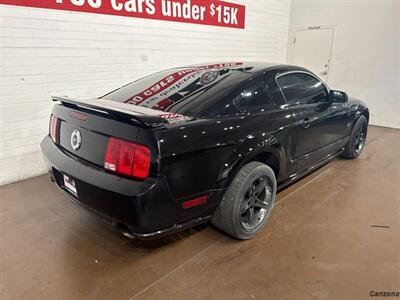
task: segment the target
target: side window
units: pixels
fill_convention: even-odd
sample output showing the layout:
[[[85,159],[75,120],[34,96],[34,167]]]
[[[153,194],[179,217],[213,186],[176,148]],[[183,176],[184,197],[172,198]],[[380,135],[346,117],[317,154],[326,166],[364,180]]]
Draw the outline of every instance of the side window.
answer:
[[[260,82],[248,84],[246,87],[242,88],[233,100],[233,104],[236,109],[241,113],[253,113],[262,112],[275,107],[275,106],[266,82],[260,81]]]
[[[288,104],[297,104],[299,103],[304,104],[323,103],[329,101],[329,96],[327,91],[323,83],[312,76],[304,73],[293,73],[284,75],[277,78],[277,82],[283,93]]]

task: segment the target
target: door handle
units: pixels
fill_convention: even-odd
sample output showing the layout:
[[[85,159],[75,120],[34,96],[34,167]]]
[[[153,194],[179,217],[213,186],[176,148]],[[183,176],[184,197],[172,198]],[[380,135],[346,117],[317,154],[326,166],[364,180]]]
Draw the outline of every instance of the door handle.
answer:
[[[300,127],[302,128],[305,128],[306,129],[310,127],[310,119],[308,117],[304,118],[300,123]]]

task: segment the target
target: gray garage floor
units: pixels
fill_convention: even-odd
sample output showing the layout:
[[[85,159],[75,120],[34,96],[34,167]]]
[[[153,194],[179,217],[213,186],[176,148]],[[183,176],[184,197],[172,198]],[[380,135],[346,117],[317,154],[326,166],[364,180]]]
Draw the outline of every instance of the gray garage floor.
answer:
[[[158,241],[144,242],[128,240],[91,218],[67,200],[45,176],[6,186],[0,188],[1,209],[0,228],[0,299],[206,299],[368,299],[371,291],[400,291],[400,130],[371,127],[366,150],[359,159],[352,161],[337,159],[280,193],[277,206],[268,225],[256,239],[239,243],[208,225],[196,228]]]

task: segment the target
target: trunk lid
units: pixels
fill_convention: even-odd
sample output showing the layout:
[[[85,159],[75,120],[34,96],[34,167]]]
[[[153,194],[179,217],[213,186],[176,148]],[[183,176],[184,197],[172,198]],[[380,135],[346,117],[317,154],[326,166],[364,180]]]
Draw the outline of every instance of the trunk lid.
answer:
[[[114,137],[133,142],[137,142],[138,136],[141,129],[159,127],[180,120],[186,119],[186,117],[178,115],[172,116],[163,112],[152,109],[137,107],[133,105],[100,99],[86,100],[82,101],[63,97],[53,97],[53,101],[61,102],[53,107],[53,115],[58,118],[58,136],[57,145],[82,162],[102,168],[104,167],[104,163],[108,142],[110,137]],[[157,172],[158,144],[151,130],[143,130],[148,136],[146,139],[146,146],[151,150],[151,159],[150,174]]]

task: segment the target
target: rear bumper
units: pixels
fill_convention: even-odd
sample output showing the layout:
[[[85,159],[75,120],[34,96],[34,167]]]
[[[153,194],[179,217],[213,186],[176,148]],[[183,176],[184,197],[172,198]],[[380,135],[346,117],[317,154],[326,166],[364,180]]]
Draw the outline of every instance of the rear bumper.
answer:
[[[143,238],[150,238],[170,233],[202,223],[208,220],[215,207],[215,201],[196,207],[191,208],[186,210],[182,208],[182,203],[186,199],[172,199],[166,178],[162,176],[155,178],[150,178],[144,181],[137,181],[120,177],[106,172],[102,169],[88,164],[79,160],[55,145],[47,135],[41,142],[42,153],[50,175],[60,189],[76,204],[114,226],[128,236]],[[74,179],[76,185],[78,196],[72,195],[64,185],[63,173]],[[212,196],[218,196],[214,192]]]

